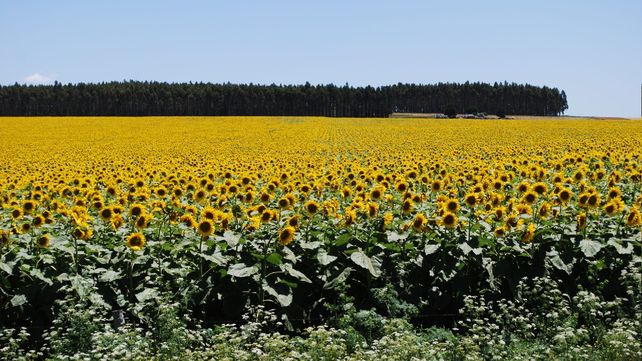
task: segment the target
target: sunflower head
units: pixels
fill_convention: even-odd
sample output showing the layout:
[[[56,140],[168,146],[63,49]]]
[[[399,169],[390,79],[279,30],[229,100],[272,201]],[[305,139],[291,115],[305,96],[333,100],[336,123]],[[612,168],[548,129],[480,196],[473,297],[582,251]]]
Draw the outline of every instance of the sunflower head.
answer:
[[[316,214],[319,210],[320,208],[319,204],[315,201],[314,200],[310,200],[304,204],[304,207],[308,214],[312,215]]]
[[[137,232],[129,235],[126,240],[126,244],[131,250],[136,251],[141,251],[145,244],[145,236],[141,233]]]
[[[445,227],[451,229],[456,227],[458,222],[458,217],[453,213],[449,212],[445,212],[442,217],[442,222]]]
[[[415,231],[420,232],[422,232],[427,222],[427,218],[421,213],[417,213],[419,214],[416,214],[412,222],[412,227]]]
[[[41,236],[37,239],[37,243],[39,247],[44,248],[48,248],[50,243],[50,236],[46,234]]]
[[[197,229],[198,232],[202,237],[206,237],[210,235],[214,232],[214,225],[211,220],[207,219],[203,219],[199,224],[198,222]]]
[[[295,228],[291,226],[286,226],[280,230],[279,235],[278,234],[280,244],[284,245],[285,246],[291,243],[294,239],[295,232]]]
[[[577,222],[577,228],[581,230],[586,228],[587,224],[587,214],[584,212],[583,212],[578,215],[576,220]]]

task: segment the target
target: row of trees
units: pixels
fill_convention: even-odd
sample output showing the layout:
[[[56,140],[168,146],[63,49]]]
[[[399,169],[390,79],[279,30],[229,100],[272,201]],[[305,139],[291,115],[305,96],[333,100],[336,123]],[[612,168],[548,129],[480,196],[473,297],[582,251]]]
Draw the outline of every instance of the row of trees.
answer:
[[[502,83],[440,83],[432,85],[404,84],[376,87],[369,86],[361,87],[326,85],[276,85],[191,83],[175,83],[124,81],[125,82],[62,84],[57,82],[52,85],[22,85],[0,86],[0,115],[30,116],[71,115],[85,116],[108,115],[132,116],[155,115],[307,115],[339,117],[384,117],[394,112],[423,113],[473,113],[539,115],[560,115],[568,108],[565,92],[554,88],[533,86],[528,84]]]

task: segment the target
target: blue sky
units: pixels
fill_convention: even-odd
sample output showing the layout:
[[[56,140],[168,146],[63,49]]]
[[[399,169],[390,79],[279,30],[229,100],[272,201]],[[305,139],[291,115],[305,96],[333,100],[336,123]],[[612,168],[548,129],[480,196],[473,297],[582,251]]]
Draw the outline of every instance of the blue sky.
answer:
[[[554,86],[567,91],[569,103],[567,114],[640,117],[640,85],[642,81],[642,0],[564,1],[346,1],[188,1],[36,1],[0,0],[0,84],[63,82],[95,82],[130,79],[176,82],[190,81],[277,84],[310,82],[377,86],[402,82],[422,83],[480,81],[504,81]]]

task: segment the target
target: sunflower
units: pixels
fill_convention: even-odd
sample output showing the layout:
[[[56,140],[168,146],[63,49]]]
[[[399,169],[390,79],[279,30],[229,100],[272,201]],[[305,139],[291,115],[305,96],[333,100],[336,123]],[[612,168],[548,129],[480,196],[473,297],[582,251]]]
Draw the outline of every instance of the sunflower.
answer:
[[[370,218],[376,217],[378,213],[379,207],[377,203],[371,202],[367,204],[367,216]]]
[[[260,218],[262,223],[267,223],[277,218],[277,213],[272,211],[268,209],[266,209],[261,213]]]
[[[538,194],[536,192],[532,191],[528,191],[526,192],[525,192],[522,198],[522,202],[529,205],[533,204],[537,199],[538,198]]]
[[[415,231],[419,232],[423,231],[425,226],[427,222],[427,218],[423,214],[419,213],[417,214],[416,214],[412,222],[412,226]]]
[[[297,230],[300,224],[298,215],[295,215],[291,217],[285,222],[290,226],[296,228]]]
[[[344,215],[344,222],[345,226],[349,226],[353,224],[354,224],[357,218],[357,214],[355,210],[351,209],[346,209]]]
[[[496,227],[493,232],[495,236],[500,238],[505,236],[508,230],[507,229],[505,226],[500,226],[502,227]]]
[[[116,230],[117,230],[124,225],[125,222],[123,218],[120,214],[115,214],[110,221],[110,223],[113,229]]]
[[[145,206],[140,204],[134,204],[130,207],[129,212],[129,214],[135,219],[142,215],[145,210]]]
[[[36,215],[32,220],[32,225],[35,227],[39,227],[45,224],[46,218],[41,215]]]
[[[620,212],[618,211],[620,210],[616,201],[614,200],[612,200],[610,201],[604,205],[603,209],[606,214],[610,216],[613,216]]]
[[[601,202],[600,195],[597,193],[594,193],[590,194],[587,200],[587,206],[590,208],[594,208],[598,206],[599,206],[600,202]]]
[[[382,188],[380,187],[376,187],[372,189],[370,193],[370,198],[373,200],[380,200],[383,194]]]
[[[587,216],[585,212],[579,213],[576,219],[577,223],[577,228],[580,230],[582,230],[586,228],[587,224]]]
[[[46,234],[41,236],[37,239],[37,243],[39,247],[44,248],[48,248],[50,243],[50,236]]]
[[[126,240],[126,244],[131,250],[136,251],[141,251],[145,244],[145,236],[141,233],[136,232],[129,235]]]
[[[316,214],[319,210],[320,209],[320,205],[315,201],[313,200],[307,201],[304,205],[305,210],[311,215],[312,215]]]
[[[207,219],[205,219],[198,223],[197,228],[198,233],[203,237],[207,237],[210,235],[214,232],[214,226],[211,220]]]
[[[622,194],[621,190],[617,187],[613,187],[609,189],[608,196],[609,199],[620,198]]]
[[[390,212],[388,212],[384,214],[382,220],[383,218],[383,223],[384,227],[386,227],[390,225],[394,219],[394,215]]]
[[[179,219],[179,221],[185,225],[190,228],[195,228],[196,226],[196,222],[191,214],[183,214]]]
[[[214,220],[216,217],[217,213],[216,209],[215,209],[211,207],[205,207],[201,212],[201,218],[205,219]]]
[[[295,228],[291,226],[286,226],[280,230],[278,237],[279,237],[279,241],[282,245],[286,246],[290,244],[294,239],[295,233]]]
[[[559,201],[563,204],[567,204],[571,199],[573,194],[572,193],[568,188],[561,188],[558,193],[558,197]]]
[[[551,205],[547,202],[545,202],[541,204],[538,210],[538,215],[541,219],[545,219],[549,217],[551,209]]]
[[[450,229],[455,228],[458,222],[458,217],[453,213],[449,212],[445,212],[445,213],[442,218],[442,222],[445,227]]]
[[[411,199],[407,199],[403,202],[402,206],[402,210],[404,214],[407,214],[411,212],[414,207],[414,203]]]
[[[434,180],[433,181],[431,184],[431,190],[434,192],[439,192],[442,188],[442,182],[438,179]]]
[[[288,199],[284,197],[283,197],[278,200],[278,204],[279,208],[284,209],[288,208],[290,205],[290,203]]]
[[[578,197],[578,205],[583,208],[587,208],[588,206],[588,201],[591,195],[590,193],[586,192],[581,194]]]
[[[11,236],[11,232],[7,230],[0,230],[0,245],[2,246],[6,246],[10,245],[11,241],[10,234]]]
[[[636,227],[642,225],[642,215],[637,207],[633,206],[630,210],[626,218],[626,220],[627,226],[632,227]]]
[[[477,195],[474,193],[468,193],[464,198],[465,203],[470,207],[474,207],[477,203]]]
[[[548,188],[546,184],[542,182],[538,182],[533,185],[532,190],[538,194],[541,195],[547,192]]]
[[[495,207],[494,213],[493,211],[496,220],[499,221],[501,221],[504,217],[506,213],[506,207],[497,207],[496,209]]]
[[[524,243],[530,243],[534,237],[535,231],[535,227],[534,223],[530,223],[526,228],[526,230],[525,230],[521,240]]]
[[[24,202],[22,207],[24,211],[25,214],[29,214],[33,211],[34,211],[37,206],[35,202],[30,200]]]
[[[408,185],[407,183],[402,181],[402,182],[397,183],[396,188],[399,192],[403,193],[408,189]]]
[[[448,212],[456,213],[459,211],[460,207],[459,202],[458,200],[454,198],[449,198],[445,203],[445,210],[450,211]]]
[[[13,208],[11,212],[11,217],[14,219],[19,219],[23,216],[23,212],[21,208]]]
[[[150,222],[153,218],[153,216],[145,214],[141,215],[137,218],[135,223],[135,227],[139,229],[143,229],[149,227]]]
[[[99,214],[100,218],[104,220],[105,221],[110,221],[111,219],[114,215],[114,213],[111,207],[104,207],[104,208],[100,210]]]

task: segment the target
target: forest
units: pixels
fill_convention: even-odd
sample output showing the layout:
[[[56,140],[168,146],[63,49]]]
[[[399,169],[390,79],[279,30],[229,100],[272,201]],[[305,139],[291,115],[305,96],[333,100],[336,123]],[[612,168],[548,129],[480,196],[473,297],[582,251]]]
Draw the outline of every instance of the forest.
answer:
[[[550,116],[561,115],[568,107],[565,92],[556,88],[504,82],[491,84],[478,82],[425,84],[404,84],[358,87],[347,85],[280,85],[189,83],[125,81],[119,82],[63,84],[56,82],[50,85],[19,85],[0,86],[0,116],[149,116],[153,115],[232,116],[266,115],[279,116],[377,117],[386,117],[393,112],[410,113],[483,113],[503,116],[508,114]]]

